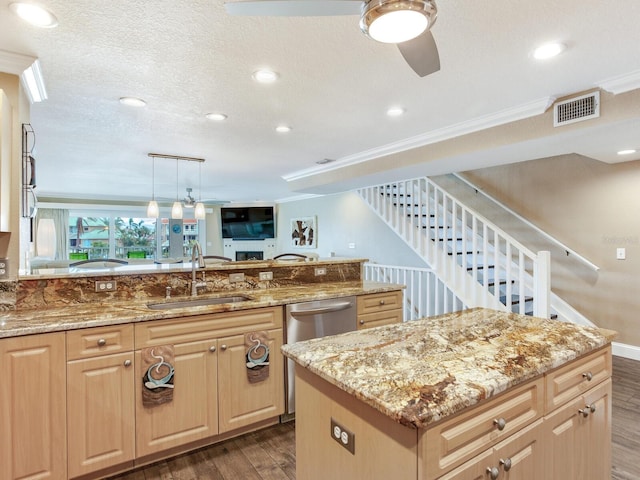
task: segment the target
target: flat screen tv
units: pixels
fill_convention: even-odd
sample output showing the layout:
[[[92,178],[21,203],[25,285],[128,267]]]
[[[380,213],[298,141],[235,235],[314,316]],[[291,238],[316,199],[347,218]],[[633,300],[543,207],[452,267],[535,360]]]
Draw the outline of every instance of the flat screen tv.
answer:
[[[221,207],[221,217],[222,237],[238,240],[249,240],[270,239],[275,238],[274,207],[270,206],[259,206],[254,207]]]

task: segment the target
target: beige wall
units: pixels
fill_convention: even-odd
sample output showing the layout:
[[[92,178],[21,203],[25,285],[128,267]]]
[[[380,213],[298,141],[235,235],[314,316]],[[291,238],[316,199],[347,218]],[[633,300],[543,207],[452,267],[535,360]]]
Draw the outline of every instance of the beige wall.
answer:
[[[597,325],[619,331],[619,336],[615,341],[640,347],[640,161],[615,164],[607,164],[577,155],[563,156],[465,172],[465,177],[490,194],[600,267],[598,272],[573,264],[554,263],[552,271],[552,290]],[[626,248],[626,260],[616,260],[616,248]]]

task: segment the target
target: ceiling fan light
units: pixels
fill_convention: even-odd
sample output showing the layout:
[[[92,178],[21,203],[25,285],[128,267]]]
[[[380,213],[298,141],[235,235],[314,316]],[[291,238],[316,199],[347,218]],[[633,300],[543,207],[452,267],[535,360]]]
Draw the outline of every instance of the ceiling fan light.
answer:
[[[371,0],[364,7],[360,22],[360,28],[366,35],[375,40],[384,43],[402,43],[417,37],[430,28],[436,20],[437,14],[437,9],[433,0]]]
[[[205,219],[206,215],[206,213],[204,205],[202,202],[197,202],[195,206],[194,213],[195,220],[196,219],[201,220]]]

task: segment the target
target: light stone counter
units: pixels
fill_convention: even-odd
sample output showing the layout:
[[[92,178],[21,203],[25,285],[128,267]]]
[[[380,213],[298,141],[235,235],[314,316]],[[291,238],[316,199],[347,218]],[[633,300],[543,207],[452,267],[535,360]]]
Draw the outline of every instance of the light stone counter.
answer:
[[[611,342],[614,332],[486,309],[474,309],[421,320],[386,326],[285,345],[281,348],[284,354],[313,373],[403,425],[422,428],[513,387]]]

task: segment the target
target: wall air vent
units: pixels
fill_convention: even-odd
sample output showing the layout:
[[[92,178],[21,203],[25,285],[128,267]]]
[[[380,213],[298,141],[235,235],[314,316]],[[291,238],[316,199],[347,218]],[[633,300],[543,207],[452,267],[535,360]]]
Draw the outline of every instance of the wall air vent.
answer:
[[[600,99],[599,90],[591,93],[559,102],[554,104],[554,127],[565,125],[599,117],[600,115]]]

